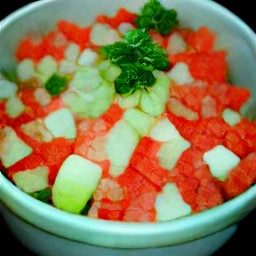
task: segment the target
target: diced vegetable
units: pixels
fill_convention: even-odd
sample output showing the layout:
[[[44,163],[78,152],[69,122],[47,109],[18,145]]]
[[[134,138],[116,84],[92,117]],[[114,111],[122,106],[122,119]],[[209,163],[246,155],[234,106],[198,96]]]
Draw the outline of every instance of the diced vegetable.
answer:
[[[150,130],[152,127],[155,121],[154,118],[147,114],[135,108],[131,108],[125,112],[124,117],[123,117],[125,121],[133,127],[138,133],[141,137],[148,135]]]
[[[63,163],[59,171],[52,189],[52,198],[55,206],[63,210],[74,213],[79,214],[85,206],[98,186],[101,176],[102,171],[100,167],[94,163],[83,158],[77,155],[70,155]]]
[[[204,161],[209,165],[212,175],[221,180],[225,180],[228,176],[229,172],[240,162],[240,158],[230,151],[223,146],[219,145],[208,151],[204,153]]]
[[[128,164],[132,154],[139,140],[139,137],[136,131],[128,124],[123,120],[120,120],[120,121],[116,123],[112,129],[110,131],[107,142],[106,147],[108,157],[113,165],[118,166],[127,166]]]
[[[49,186],[48,181],[48,177],[49,169],[46,167],[42,166],[36,168],[32,170],[25,170],[18,172],[13,175],[13,179],[15,183],[19,188],[28,193],[30,193],[42,190],[48,187]]]
[[[0,79],[0,100],[8,98],[15,96],[16,92],[17,92],[18,88],[16,84],[10,81],[4,79]]]
[[[156,207],[157,215],[156,217],[158,221],[165,221],[175,219],[191,214],[192,210],[190,206],[186,203],[183,200],[175,184],[174,184],[169,183],[165,185],[163,192],[158,195],[156,202]]]
[[[6,127],[1,130],[0,130],[2,138],[0,138],[1,139],[0,150],[0,158],[3,164],[3,166],[7,168],[11,166],[32,153],[32,148],[30,147],[21,140],[17,135],[15,131],[10,127]]]
[[[55,137],[62,137],[70,139],[74,139],[76,136],[76,127],[74,119],[72,114],[69,109],[65,108],[56,111],[49,114],[44,120],[44,122],[46,126],[53,135]]]

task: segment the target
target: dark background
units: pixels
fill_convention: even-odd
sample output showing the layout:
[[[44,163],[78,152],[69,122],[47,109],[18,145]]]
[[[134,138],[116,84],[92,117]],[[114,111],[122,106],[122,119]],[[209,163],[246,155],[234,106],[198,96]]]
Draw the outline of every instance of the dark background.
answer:
[[[232,238],[217,252],[212,256],[224,256],[240,253],[244,256],[251,255],[255,255],[255,241],[256,219],[256,211],[254,211],[239,223],[238,230]],[[8,228],[0,216],[0,255],[5,256],[5,255],[20,256],[34,256],[34,254],[28,251],[9,233]],[[230,10],[242,19],[246,23],[256,32],[256,17],[253,11],[253,1],[243,0],[215,0]],[[0,19],[4,18],[5,16],[26,4],[34,1],[18,0],[4,1],[5,5],[3,7],[3,0],[1,0],[0,9]]]

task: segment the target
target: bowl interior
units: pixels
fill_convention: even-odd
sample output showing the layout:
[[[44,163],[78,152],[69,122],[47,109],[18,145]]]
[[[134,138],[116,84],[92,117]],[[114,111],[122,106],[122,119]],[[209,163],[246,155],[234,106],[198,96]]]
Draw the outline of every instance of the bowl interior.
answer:
[[[210,234],[222,229],[240,220],[256,207],[256,187],[254,186],[238,197],[214,209],[186,218],[165,223],[149,224],[123,223],[114,223],[109,221],[93,220],[86,217],[76,216],[59,210],[40,202],[21,192],[1,175],[0,192],[0,199],[6,206],[23,219],[37,226],[50,232],[76,240],[107,246],[134,247],[150,247],[184,242]],[[177,10],[181,26],[196,28],[202,25],[206,25],[216,32],[218,36],[217,47],[227,49],[229,53],[228,60],[230,67],[230,75],[234,84],[252,89],[253,94],[249,106],[246,110],[253,115],[253,103],[256,98],[256,73],[254,69],[256,65],[256,38],[252,30],[242,21],[227,10],[214,2],[205,0],[162,0],[163,5]],[[89,25],[97,14],[102,13],[113,15],[118,8],[125,7],[129,10],[137,12],[146,1],[142,0],[54,0],[41,0],[25,7],[10,15],[1,22],[0,41],[0,70],[10,70],[14,68],[16,63],[14,56],[14,50],[17,46],[17,42],[27,33],[39,33],[43,31],[47,32],[51,30],[58,19],[66,19],[84,26]]]

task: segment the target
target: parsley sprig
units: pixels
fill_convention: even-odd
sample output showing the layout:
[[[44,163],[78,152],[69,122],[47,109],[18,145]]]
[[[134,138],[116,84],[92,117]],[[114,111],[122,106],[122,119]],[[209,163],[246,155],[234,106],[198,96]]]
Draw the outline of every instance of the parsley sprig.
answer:
[[[152,73],[154,70],[158,70],[165,71],[169,66],[169,62],[165,50],[161,47],[153,42],[151,38],[148,33],[141,29],[134,29],[126,32],[124,36],[123,41],[114,43],[114,44],[107,45],[102,48],[102,53],[104,57],[110,59],[112,63],[117,65],[122,68],[122,72],[117,78],[114,82],[115,86],[116,92],[120,94],[130,94],[134,92],[139,88],[144,89],[149,86],[153,86],[156,80]]]
[[[160,2],[156,0],[149,0],[151,1],[144,5],[135,21],[136,26],[141,29],[145,29],[146,31],[153,30],[157,31],[162,34],[165,35],[169,34],[177,24],[178,23],[176,10],[172,9],[166,9],[162,6]]]

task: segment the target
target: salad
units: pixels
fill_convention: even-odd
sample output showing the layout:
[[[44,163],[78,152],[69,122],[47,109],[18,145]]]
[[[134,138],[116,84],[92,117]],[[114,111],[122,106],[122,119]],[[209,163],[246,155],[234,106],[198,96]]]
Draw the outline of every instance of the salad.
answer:
[[[101,14],[88,26],[84,27],[67,20],[59,20],[51,32],[38,35],[26,35],[18,44],[15,54],[17,61],[17,70],[2,72],[0,79],[0,168],[4,175],[20,189],[39,200],[65,211],[98,219],[131,222],[150,222],[167,221],[197,213],[220,205],[244,192],[256,182],[256,122],[243,116],[240,111],[250,99],[251,92],[232,83],[227,60],[227,51],[216,47],[217,33],[203,25],[195,30],[180,26],[178,12],[173,9],[166,9],[156,0],[149,0],[137,14],[121,8],[112,16]]]

